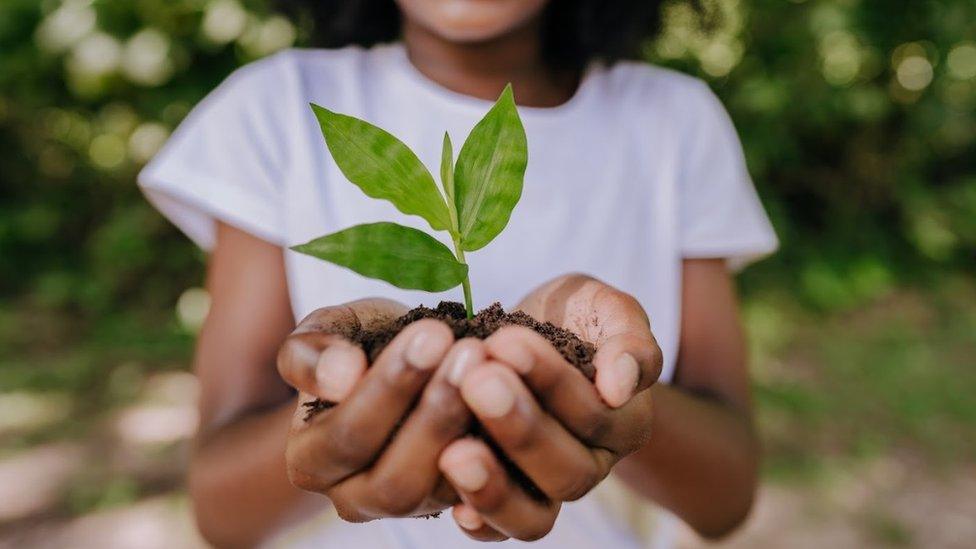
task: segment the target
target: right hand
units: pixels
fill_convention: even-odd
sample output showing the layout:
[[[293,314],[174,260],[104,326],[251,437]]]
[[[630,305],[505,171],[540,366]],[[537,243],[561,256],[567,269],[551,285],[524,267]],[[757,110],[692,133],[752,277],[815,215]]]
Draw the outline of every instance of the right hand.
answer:
[[[438,470],[438,459],[444,448],[467,432],[472,416],[456,388],[466,370],[485,360],[485,348],[479,340],[465,339],[455,343],[451,330],[443,323],[429,318],[412,323],[393,339],[367,371],[367,358],[361,347],[348,339],[359,326],[368,330],[388,323],[407,311],[405,306],[389,300],[369,299],[317,310],[304,319],[285,341],[278,355],[278,371],[287,383],[299,391],[299,401],[288,437],[286,456],[289,478],[296,487],[329,496],[341,518],[355,523],[386,517],[426,515],[446,509],[460,500]],[[306,410],[302,403],[317,397],[337,404],[305,421]]]

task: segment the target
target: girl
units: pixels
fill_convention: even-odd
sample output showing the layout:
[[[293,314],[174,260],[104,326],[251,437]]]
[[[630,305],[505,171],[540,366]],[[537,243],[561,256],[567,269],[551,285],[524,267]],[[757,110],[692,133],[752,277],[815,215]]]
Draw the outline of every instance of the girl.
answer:
[[[249,546],[273,541],[287,546],[384,547],[464,547],[478,540],[541,540],[542,547],[636,547],[640,541],[624,515],[599,496],[610,474],[709,538],[726,534],[747,516],[755,489],[758,453],[752,422],[744,349],[730,269],[774,250],[777,241],[747,175],[739,142],[724,109],[702,81],[630,60],[653,27],[659,2],[579,0],[319,0],[306,3],[331,49],[285,51],[237,71],[198,107],[139,178],[149,200],[210,254],[207,284],[213,301],[194,359],[201,386],[201,424],[190,469],[190,489],[201,533],[217,546]],[[512,82],[530,146],[523,197],[501,237],[470,258],[476,305],[497,300],[573,330],[597,345],[595,387],[571,368],[545,340],[523,328],[506,328],[485,341],[454,340],[446,326],[430,319],[407,327],[367,371],[365,355],[343,337],[355,326],[386,322],[410,306],[444,297],[401,290],[286,250],[288,246],[358,223],[386,220],[423,227],[384,202],[367,198],[345,180],[327,151],[308,102],[368,120],[401,138],[430,166],[436,166],[445,129],[460,143],[508,82]],[[496,452],[504,453],[543,491],[544,499],[531,498],[506,473]],[[340,402],[306,425],[300,403],[316,396]],[[484,425],[498,449],[463,435],[473,417]],[[635,524],[665,543],[667,520]],[[451,510],[430,521],[410,517]]]

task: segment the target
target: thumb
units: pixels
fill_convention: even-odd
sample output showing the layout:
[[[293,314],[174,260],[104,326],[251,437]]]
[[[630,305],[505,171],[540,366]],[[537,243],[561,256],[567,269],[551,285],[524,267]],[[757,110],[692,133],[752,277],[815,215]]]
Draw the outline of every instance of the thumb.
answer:
[[[644,334],[623,333],[608,337],[598,349],[593,361],[596,372],[595,386],[608,407],[617,408],[628,402],[634,394],[647,388],[657,381],[662,369],[663,359],[660,349],[652,335],[648,333]]]

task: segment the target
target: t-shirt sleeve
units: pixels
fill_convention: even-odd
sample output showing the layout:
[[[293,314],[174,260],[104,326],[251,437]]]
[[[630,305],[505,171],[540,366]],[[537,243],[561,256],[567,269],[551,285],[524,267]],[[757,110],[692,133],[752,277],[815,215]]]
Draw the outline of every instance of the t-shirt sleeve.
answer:
[[[278,54],[238,69],[194,108],[160,151],[139,174],[138,181],[148,200],[164,215],[205,251],[215,245],[216,222],[221,221],[274,244],[283,245],[282,204],[288,137],[284,129],[287,113],[283,111],[282,89],[285,85]]]
[[[691,120],[683,149],[678,187],[678,215],[680,250],[684,258],[726,258],[732,268],[737,270],[775,251],[778,246],[778,239],[760,201],[747,170],[742,147],[730,117],[714,93],[703,82],[697,81],[698,89],[689,112]]]

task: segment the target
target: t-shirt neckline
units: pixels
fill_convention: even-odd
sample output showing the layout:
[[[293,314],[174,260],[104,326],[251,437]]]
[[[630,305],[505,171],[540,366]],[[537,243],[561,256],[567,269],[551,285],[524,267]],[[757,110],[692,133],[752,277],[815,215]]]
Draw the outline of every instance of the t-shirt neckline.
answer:
[[[408,56],[404,45],[399,41],[375,47],[383,52],[396,72],[407,81],[409,85],[439,102],[477,114],[484,114],[495,102],[460,93],[445,87],[428,77],[413,65]],[[519,115],[524,119],[543,120],[557,120],[581,109],[591,95],[594,78],[601,66],[595,62],[591,62],[585,69],[575,92],[566,102],[553,107],[535,107],[518,105]]]

